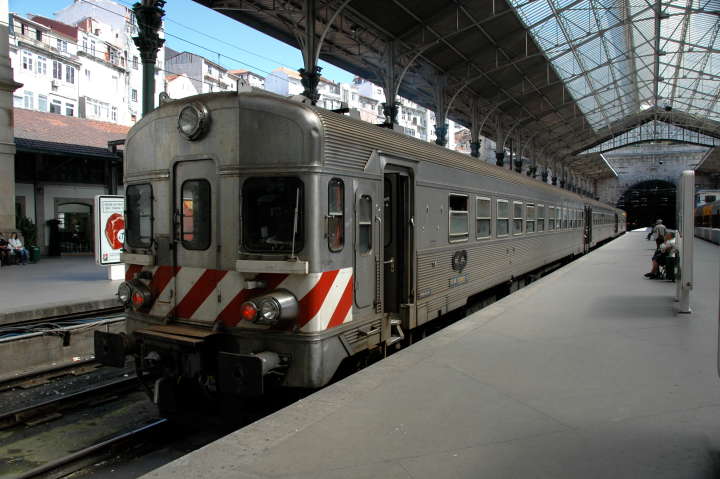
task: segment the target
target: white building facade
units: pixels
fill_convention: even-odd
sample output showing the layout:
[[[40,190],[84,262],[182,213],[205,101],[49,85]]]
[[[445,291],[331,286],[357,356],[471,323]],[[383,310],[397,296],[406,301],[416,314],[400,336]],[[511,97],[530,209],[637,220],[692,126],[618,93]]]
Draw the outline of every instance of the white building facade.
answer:
[[[231,73],[224,67],[201,56],[190,52],[182,52],[164,60],[166,75],[183,75],[189,78],[198,94],[203,93],[233,91],[237,89],[238,77]]]

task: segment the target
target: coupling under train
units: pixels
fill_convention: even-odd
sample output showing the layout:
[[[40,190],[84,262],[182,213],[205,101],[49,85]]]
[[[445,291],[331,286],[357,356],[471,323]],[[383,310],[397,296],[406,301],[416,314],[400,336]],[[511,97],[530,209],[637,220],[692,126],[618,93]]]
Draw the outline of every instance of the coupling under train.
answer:
[[[128,133],[125,150],[126,224],[125,252],[126,276],[117,293],[127,309],[126,333],[95,333],[96,356],[102,363],[119,366],[132,354],[140,371],[158,378],[150,385],[155,402],[170,411],[191,391],[212,397],[260,396],[271,382],[286,387],[317,388],[327,384],[343,361],[367,350],[386,350],[414,330],[467,303],[470,297],[562,259],[587,252],[594,245],[624,233],[627,220],[623,211],[457,152],[327,110],[259,91],[208,94],[166,102],[138,122]]]

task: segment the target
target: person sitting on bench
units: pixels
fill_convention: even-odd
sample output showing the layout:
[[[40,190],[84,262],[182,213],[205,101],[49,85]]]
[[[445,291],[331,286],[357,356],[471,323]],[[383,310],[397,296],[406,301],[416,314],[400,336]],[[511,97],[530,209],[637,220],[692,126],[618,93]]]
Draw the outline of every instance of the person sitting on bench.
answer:
[[[667,258],[675,251],[675,235],[672,231],[665,234],[664,243],[659,243],[652,258],[652,267],[651,272],[645,274],[644,276],[651,279],[659,279],[659,266],[665,266]]]

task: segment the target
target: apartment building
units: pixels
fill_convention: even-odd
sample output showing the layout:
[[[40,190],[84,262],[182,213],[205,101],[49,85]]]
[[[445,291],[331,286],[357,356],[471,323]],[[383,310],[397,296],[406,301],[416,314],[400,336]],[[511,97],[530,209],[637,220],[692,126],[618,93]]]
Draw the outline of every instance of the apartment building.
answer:
[[[51,27],[45,18],[27,19],[12,13],[9,16],[9,54],[14,73],[14,80],[24,85],[13,93],[13,107],[78,117],[79,82],[78,73],[82,65],[77,51],[77,29],[66,25]]]
[[[237,89],[237,85],[238,77],[230,72],[224,67],[200,55],[188,52],[174,52],[170,49],[166,49],[170,54],[165,60],[165,69],[167,75],[183,75],[190,79],[197,93],[203,93],[232,91]]]

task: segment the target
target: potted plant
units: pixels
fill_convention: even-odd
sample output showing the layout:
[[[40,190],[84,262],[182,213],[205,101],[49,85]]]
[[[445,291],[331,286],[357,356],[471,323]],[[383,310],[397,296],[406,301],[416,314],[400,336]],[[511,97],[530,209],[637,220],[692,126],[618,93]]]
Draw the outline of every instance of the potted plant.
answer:
[[[17,217],[16,222],[16,229],[19,230],[23,238],[24,244],[29,254],[29,260],[33,263],[37,262],[40,256],[40,248],[36,245],[37,237],[37,226],[27,217]]]

